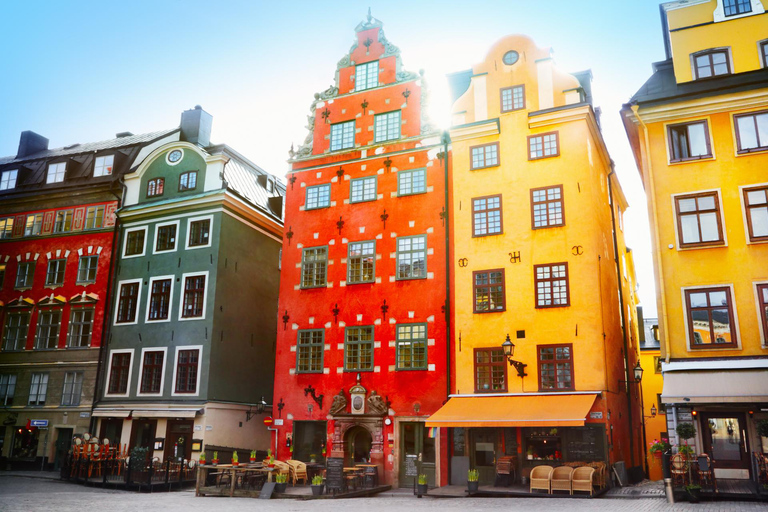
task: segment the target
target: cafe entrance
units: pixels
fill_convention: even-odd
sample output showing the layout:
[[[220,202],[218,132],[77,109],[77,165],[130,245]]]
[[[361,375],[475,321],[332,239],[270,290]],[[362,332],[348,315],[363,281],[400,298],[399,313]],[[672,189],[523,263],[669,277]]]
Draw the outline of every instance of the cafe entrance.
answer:
[[[427,484],[431,487],[435,487],[436,471],[436,460],[435,439],[429,437],[428,430],[422,422],[400,422],[400,454],[399,481],[400,487],[412,487],[419,473],[427,475]],[[414,464],[416,469],[414,472]]]
[[[719,413],[701,413],[701,433],[705,452],[710,455],[715,472],[715,477],[728,478],[749,478],[750,461],[748,445],[749,441],[746,431],[746,419],[744,413],[731,412]]]
[[[371,459],[371,452],[372,438],[370,432],[365,428],[361,426],[354,426],[347,431],[345,435],[345,462],[349,467],[362,463],[370,463]]]

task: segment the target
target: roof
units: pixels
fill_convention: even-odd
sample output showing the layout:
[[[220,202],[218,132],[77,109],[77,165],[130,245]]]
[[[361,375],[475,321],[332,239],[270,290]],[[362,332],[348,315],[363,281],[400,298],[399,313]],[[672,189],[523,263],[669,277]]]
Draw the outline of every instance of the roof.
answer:
[[[644,340],[640,340],[639,346],[640,350],[660,350],[660,340],[655,339],[653,331],[654,326],[658,327],[658,318],[644,318],[644,324],[641,328],[644,330]]]
[[[447,76],[450,91],[451,101],[453,103],[467,91],[470,85],[473,74],[473,71],[471,69],[449,74]]]

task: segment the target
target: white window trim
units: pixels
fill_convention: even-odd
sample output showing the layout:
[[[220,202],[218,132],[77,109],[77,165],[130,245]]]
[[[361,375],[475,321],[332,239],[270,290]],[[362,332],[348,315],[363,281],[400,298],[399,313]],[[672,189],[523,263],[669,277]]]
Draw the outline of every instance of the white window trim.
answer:
[[[107,372],[105,384],[105,390],[104,397],[128,397],[130,393],[132,375],[132,371],[134,364],[134,349],[117,349],[113,350],[110,350],[109,355]],[[125,393],[109,393],[109,384],[111,381],[111,374],[113,355],[119,353],[131,353],[131,358],[127,382]]]
[[[709,351],[721,352],[742,350],[742,340],[739,323],[734,287],[732,283],[722,283],[720,284],[702,284],[694,286],[681,287],[681,292],[682,308],[684,324],[684,334],[686,341],[686,348],[689,353],[699,353]],[[692,341],[689,336],[688,307],[685,295],[686,290],[692,290],[707,289],[709,288],[729,288],[730,298],[733,309],[733,318],[734,322],[733,329],[737,337],[737,347],[720,348],[714,347],[700,349],[692,349]]]
[[[185,250],[193,250],[211,247],[213,237],[214,229],[214,219],[213,215],[204,215],[206,216],[191,217],[187,220],[187,224],[185,236]],[[210,221],[209,228],[208,245],[189,246],[189,242],[191,231],[191,223],[196,221],[205,220],[207,219]]]
[[[188,346],[177,346],[175,353],[174,362],[173,379],[171,385],[171,396],[178,397],[188,397],[199,396],[200,392],[201,368],[203,360],[203,345],[192,345]],[[198,350],[198,363],[197,376],[196,393],[177,393],[175,390],[175,385],[177,376],[179,352],[182,350]]]
[[[188,321],[205,320],[206,314],[208,291],[210,283],[209,278],[209,271],[199,271],[197,272],[184,273],[181,277],[181,286],[179,296],[178,321]],[[206,277],[205,283],[204,298],[203,296],[202,316],[198,317],[184,318],[182,316],[183,312],[184,294],[186,279],[189,277],[201,276],[202,274]]]
[[[723,0],[717,0],[717,5],[713,13],[713,18],[715,23],[751,16],[764,13],[765,10],[762,4],[761,0],[751,0],[752,11],[751,12],[730,16],[725,16]]]
[[[744,196],[744,189],[758,187],[768,187],[768,182],[763,183],[749,184],[739,186],[739,195],[742,212],[742,219],[745,236],[745,242],[747,245],[758,244],[766,244],[768,241],[753,241],[750,239],[749,228],[747,217],[747,205]]]
[[[675,247],[677,251],[703,250],[710,249],[714,249],[728,247],[728,239],[724,216],[724,210],[722,198],[722,190],[719,188],[694,191],[689,191],[684,193],[674,194],[670,195],[673,219],[673,223],[675,238]],[[716,245],[696,247],[681,247],[681,243],[678,226],[678,214],[675,199],[679,196],[686,196],[706,193],[709,192],[716,192],[718,197],[719,211],[723,237],[723,245]]]
[[[59,183],[63,182],[66,177],[67,166],[65,162],[56,162],[48,165],[46,173],[46,184]],[[54,172],[54,180],[51,180],[51,171],[53,166],[58,170],[59,165],[64,165],[64,173],[61,180],[56,180],[55,178],[58,172]]]
[[[137,382],[136,395],[138,397],[158,397],[163,396],[163,392],[165,381],[165,375],[167,364],[167,347],[144,347],[141,349],[140,364]],[[163,352],[163,363],[161,372],[160,389],[160,393],[142,393],[141,388],[143,372],[144,356],[145,352]]]
[[[150,278],[148,287],[145,317],[145,322],[150,324],[170,322],[172,318],[172,310],[175,275],[165,275],[163,276],[155,276]],[[151,296],[153,282],[161,280],[169,280],[171,281],[169,300],[169,310],[167,319],[150,320]]]
[[[105,155],[98,156],[94,158],[94,162],[93,177],[98,177],[111,176],[114,170],[114,154],[107,154]],[[102,166],[102,174],[96,174],[96,165],[98,160],[101,159],[107,160],[106,159],[112,156],[112,162],[111,166],[112,168],[108,175],[104,171],[107,166],[105,165]]]
[[[161,254],[173,252],[177,251],[180,232],[180,220],[174,220],[176,221],[164,222],[155,224],[154,229],[154,234],[152,246],[152,254]],[[159,228],[172,225],[176,225],[176,237],[173,249],[164,250],[156,251],[156,246],[158,239],[159,232]],[[210,235],[209,238],[210,241]]]
[[[122,249],[122,259],[136,258],[145,256],[147,251],[148,235],[148,226],[146,225],[132,228],[126,228],[124,234]],[[132,232],[140,231],[144,230],[144,243],[142,252],[139,254],[130,255],[126,255],[128,234]]]
[[[165,156],[165,161],[167,165],[172,166],[178,165],[180,163],[184,160],[184,149],[180,147],[173,147],[168,150]],[[181,153],[181,158],[179,158],[179,160],[175,162],[171,162],[169,159],[170,154],[175,151],[180,151]]]
[[[13,186],[10,186],[0,187],[0,190],[10,190],[16,187],[16,184],[18,180],[18,169],[9,169],[7,170],[1,172],[3,173],[0,173],[0,181],[7,174],[14,173],[13,184]],[[10,182],[10,178],[8,178],[8,182]],[[759,44],[758,47],[759,49]]]
[[[667,122],[663,124],[663,132],[665,143],[667,162],[667,166],[683,165],[703,161],[709,161],[716,160],[717,157],[713,139],[711,118],[707,116],[699,118],[689,119],[682,121],[678,120]],[[690,159],[678,161],[673,161],[669,135],[669,126],[691,124],[701,121],[705,121],[711,156],[694,159]],[[693,59],[691,61],[693,66]],[[694,72],[692,67],[692,74]]]
[[[118,283],[113,323],[114,326],[137,325],[140,314],[141,300],[143,279],[139,278],[140,279],[134,279],[119,281]],[[139,285],[137,297],[136,313],[134,322],[117,322],[119,311],[120,292],[124,284],[138,283]]]
[[[768,332],[765,332],[762,319],[762,312],[760,306],[760,298],[758,292],[757,285],[764,285],[768,284],[768,280],[760,280],[758,281],[754,281],[752,287],[755,301],[755,305],[757,313],[757,318],[759,329],[761,345],[761,348],[768,348]]]

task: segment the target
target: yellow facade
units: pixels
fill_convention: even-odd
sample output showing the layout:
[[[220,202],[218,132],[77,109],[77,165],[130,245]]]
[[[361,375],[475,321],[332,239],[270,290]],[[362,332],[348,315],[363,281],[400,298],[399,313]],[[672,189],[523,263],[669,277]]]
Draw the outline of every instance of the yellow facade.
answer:
[[[665,410],[660,404],[660,396],[662,392],[663,380],[661,369],[660,353],[658,340],[654,340],[652,331],[646,328],[644,344],[641,341],[640,361],[644,371],[642,382],[642,386],[644,401],[644,417],[646,440],[646,450],[649,467],[649,472],[648,476],[650,480],[662,480],[662,467],[661,458],[656,458],[649,450],[651,444],[656,440],[668,437]],[[645,319],[647,324],[657,325],[657,319]]]

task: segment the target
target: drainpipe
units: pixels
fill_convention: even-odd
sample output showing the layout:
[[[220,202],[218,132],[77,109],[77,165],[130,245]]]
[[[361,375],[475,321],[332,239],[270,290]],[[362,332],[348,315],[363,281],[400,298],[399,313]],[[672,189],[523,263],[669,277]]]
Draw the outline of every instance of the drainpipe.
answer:
[[[278,429],[275,427],[267,427],[268,432],[269,431],[273,431],[275,433],[274,436],[274,452],[273,452],[276,459],[277,459],[278,445]]]
[[[450,138],[449,134],[446,130],[442,136],[443,149],[444,179],[444,203],[445,215],[444,219],[445,227],[445,268],[446,284],[445,307],[446,335],[446,401],[451,393],[451,352],[452,348],[451,339],[451,332],[450,273],[451,266],[450,249],[450,236],[449,213],[450,209],[449,200],[449,149]],[[448,469],[447,480],[450,483],[451,475],[451,465],[447,464]]]

